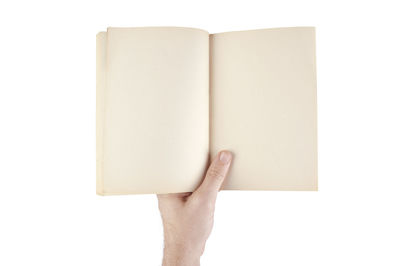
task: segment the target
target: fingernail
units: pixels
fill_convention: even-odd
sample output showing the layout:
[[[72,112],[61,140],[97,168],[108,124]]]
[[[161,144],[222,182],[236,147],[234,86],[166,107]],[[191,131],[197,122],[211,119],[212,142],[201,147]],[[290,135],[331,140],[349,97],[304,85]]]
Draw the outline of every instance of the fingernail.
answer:
[[[222,151],[220,154],[219,159],[222,163],[226,164],[230,162],[232,158],[232,154],[231,153],[226,151]]]

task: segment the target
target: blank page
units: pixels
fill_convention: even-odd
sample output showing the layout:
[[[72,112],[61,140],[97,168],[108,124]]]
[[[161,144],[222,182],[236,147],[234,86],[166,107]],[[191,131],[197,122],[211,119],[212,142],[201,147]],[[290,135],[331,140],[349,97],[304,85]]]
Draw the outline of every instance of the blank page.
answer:
[[[211,72],[211,141],[210,148],[213,155],[223,148],[234,152],[234,160],[230,174],[224,185],[224,189],[256,190],[317,190],[317,119],[315,53],[315,35],[314,28],[302,27],[300,28],[285,28],[223,33],[210,35]]]
[[[100,33],[97,37],[98,60],[97,101],[98,126],[97,131],[97,166],[97,191],[100,194],[163,193],[193,191],[202,179],[208,158],[209,128],[209,34],[201,30],[185,28],[151,28],[109,28],[107,33]]]

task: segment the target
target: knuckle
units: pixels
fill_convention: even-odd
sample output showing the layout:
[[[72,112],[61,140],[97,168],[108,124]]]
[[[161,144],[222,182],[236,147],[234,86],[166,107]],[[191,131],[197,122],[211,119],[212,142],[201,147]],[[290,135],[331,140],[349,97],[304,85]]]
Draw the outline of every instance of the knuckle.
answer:
[[[224,175],[222,171],[216,166],[211,166],[208,173],[212,178],[219,180],[219,181],[224,179]]]
[[[208,212],[213,211],[215,207],[215,203],[209,195],[205,194],[204,196],[199,198],[194,202],[194,206],[198,209],[206,210]]]

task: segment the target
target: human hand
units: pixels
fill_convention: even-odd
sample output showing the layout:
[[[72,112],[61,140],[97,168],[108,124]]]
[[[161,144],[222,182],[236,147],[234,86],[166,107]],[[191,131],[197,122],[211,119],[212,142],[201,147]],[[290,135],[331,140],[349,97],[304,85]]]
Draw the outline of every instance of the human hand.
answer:
[[[157,195],[159,207],[163,223],[164,233],[164,249],[163,266],[179,266],[183,265],[187,266],[200,265],[200,256],[204,253],[205,244],[212,230],[215,205],[217,194],[229,170],[232,159],[232,154],[227,151],[220,151],[211,164],[201,185],[192,193],[163,194]]]

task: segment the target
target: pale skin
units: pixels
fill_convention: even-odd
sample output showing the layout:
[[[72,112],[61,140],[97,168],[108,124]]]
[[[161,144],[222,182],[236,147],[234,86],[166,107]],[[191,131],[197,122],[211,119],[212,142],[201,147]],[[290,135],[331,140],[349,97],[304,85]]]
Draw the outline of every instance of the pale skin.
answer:
[[[232,154],[228,151],[221,151],[215,157],[208,169],[205,178],[199,187],[192,193],[163,194],[158,196],[158,202],[163,223],[164,233],[164,247],[163,266],[193,266],[200,265],[200,258],[204,251],[205,245],[213,227],[214,217],[214,212],[217,195],[229,171],[232,160]]]

